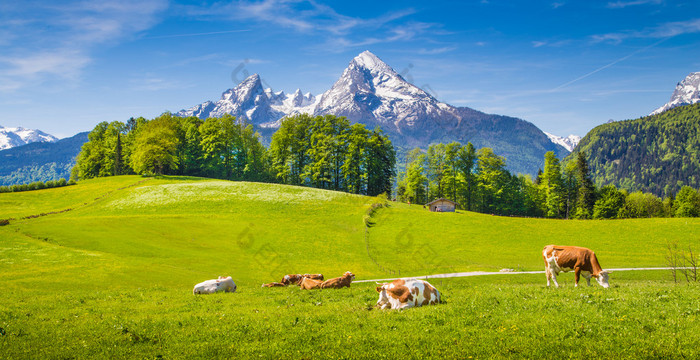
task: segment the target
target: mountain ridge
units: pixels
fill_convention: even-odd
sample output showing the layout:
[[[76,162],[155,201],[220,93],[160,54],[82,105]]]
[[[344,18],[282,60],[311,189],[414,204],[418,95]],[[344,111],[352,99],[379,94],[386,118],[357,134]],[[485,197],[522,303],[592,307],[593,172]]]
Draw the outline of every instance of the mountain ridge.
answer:
[[[303,113],[318,115],[330,114],[347,117],[350,121],[364,124],[370,128],[381,127],[398,148],[426,147],[432,143],[458,141],[462,143],[471,142],[477,147],[492,147],[497,154],[506,157],[508,167],[511,171],[535,175],[544,163],[544,152],[553,151],[562,159],[568,153],[567,149],[553,142],[536,126],[522,119],[500,115],[488,114],[466,107],[457,107],[441,102],[427,92],[408,82],[390,66],[369,51],[364,51],[350,61],[343,73],[330,89],[318,95],[307,94],[299,101],[300,90],[290,94],[263,89],[259,74],[253,74],[235,87],[223,92],[221,99],[215,102],[210,101],[176,112],[176,117],[196,116],[202,119],[230,114],[239,117],[244,117],[261,131],[264,136],[269,136],[273,129],[278,128],[282,117]]]
[[[24,145],[35,142],[55,142],[59,140],[56,137],[39,130],[33,129],[27,129],[22,127],[6,128],[0,125],[0,150],[10,149],[11,148]]]
[[[650,115],[656,115],[676,107],[681,106],[694,104],[700,102],[700,72],[694,72],[686,76],[682,81],[678,83],[670,99],[667,103],[653,111]]]

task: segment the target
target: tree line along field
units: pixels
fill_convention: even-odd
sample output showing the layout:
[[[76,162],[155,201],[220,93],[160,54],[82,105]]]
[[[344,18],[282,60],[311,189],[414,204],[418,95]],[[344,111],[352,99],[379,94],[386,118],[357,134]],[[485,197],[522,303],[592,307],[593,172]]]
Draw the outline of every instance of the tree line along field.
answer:
[[[380,311],[372,308],[377,298],[374,282],[353,284],[351,288],[304,292],[295,287],[262,289],[262,282],[278,281],[286,273],[322,272],[329,279],[350,269],[360,280],[456,271],[513,269],[542,270],[541,248],[546,244],[581,245],[595,250],[603,268],[665,266],[665,245],[673,241],[684,247],[698,245],[698,219],[593,220],[575,221],[499,217],[468,212],[435,214],[419,206],[391,203],[375,211],[368,229],[363,220],[371,204],[381,199],[301,187],[176,177],[152,178],[121,176],[79,182],[76,186],[28,192],[0,194],[0,219],[11,219],[9,225],[0,227],[0,284],[4,291],[0,304],[0,358],[217,358],[385,358],[429,356],[455,358],[569,357],[663,358],[698,357],[700,303],[697,283],[674,284],[667,271],[612,272],[609,290],[598,286],[573,288],[573,274],[560,275],[560,289],[546,289],[544,275],[499,275],[429,281],[442,292],[445,304],[402,311]],[[220,275],[232,275],[238,286],[237,293],[192,296],[193,284]]]

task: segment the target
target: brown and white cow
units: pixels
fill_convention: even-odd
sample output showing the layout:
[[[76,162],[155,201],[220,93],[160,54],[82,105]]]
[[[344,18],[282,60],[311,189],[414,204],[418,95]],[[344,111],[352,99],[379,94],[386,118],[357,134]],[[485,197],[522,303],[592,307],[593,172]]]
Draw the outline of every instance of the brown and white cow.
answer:
[[[377,302],[376,306],[382,309],[404,309],[426,305],[430,305],[437,304],[441,302],[440,292],[427,281],[412,279],[411,280],[397,279],[390,283],[379,284],[376,290],[379,294],[379,298]]]
[[[350,287],[351,282],[355,279],[355,275],[351,272],[347,271],[340,277],[329,279],[323,282],[320,287],[323,289],[328,288],[335,288]]]
[[[310,279],[323,281],[324,279],[324,278],[323,274],[305,274],[302,276]]]
[[[608,272],[602,269],[594,252],[587,248],[572,246],[566,246],[548,245],[544,247],[542,254],[545,264],[545,271],[547,279],[547,286],[550,286],[550,279],[553,280],[555,285],[559,287],[556,277],[560,272],[575,271],[575,286],[577,286],[581,275],[585,277],[590,287],[590,277],[595,277],[598,283],[605,288],[609,288],[609,277]]]
[[[285,285],[300,285],[303,278],[306,277],[310,279],[319,280],[324,280],[324,278],[323,274],[303,274],[305,275],[297,274],[288,274],[283,277],[283,279],[279,282]]]
[[[280,282],[281,283],[285,285],[300,285],[301,282],[303,278],[303,276],[299,274],[288,274],[284,276]]]
[[[317,280],[304,277],[301,281],[299,285],[301,290],[303,290],[320,289],[323,282],[321,280]]]
[[[273,282],[271,283],[263,284],[262,287],[283,287],[288,286],[284,284],[279,282]]]
[[[210,294],[218,292],[235,292],[237,288],[236,284],[234,282],[230,276],[227,277],[219,276],[218,279],[209,280],[196,284],[193,289],[193,294]]]

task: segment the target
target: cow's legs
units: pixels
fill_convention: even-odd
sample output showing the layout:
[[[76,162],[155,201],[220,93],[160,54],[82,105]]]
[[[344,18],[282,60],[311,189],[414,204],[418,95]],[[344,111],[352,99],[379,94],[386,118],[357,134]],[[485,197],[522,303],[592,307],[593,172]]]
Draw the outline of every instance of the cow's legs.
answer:
[[[557,272],[553,270],[550,269],[550,271],[551,277],[554,283],[557,288],[559,287],[556,276],[557,276]]]
[[[590,279],[591,279],[591,275],[589,274],[584,274],[584,278],[585,277],[587,281],[587,285],[590,286],[591,286]]]
[[[576,267],[575,270],[575,287],[577,287],[580,279],[580,275],[581,271],[580,267]]]
[[[550,287],[551,272],[549,267],[547,264],[545,267],[546,278],[547,280],[547,287]]]

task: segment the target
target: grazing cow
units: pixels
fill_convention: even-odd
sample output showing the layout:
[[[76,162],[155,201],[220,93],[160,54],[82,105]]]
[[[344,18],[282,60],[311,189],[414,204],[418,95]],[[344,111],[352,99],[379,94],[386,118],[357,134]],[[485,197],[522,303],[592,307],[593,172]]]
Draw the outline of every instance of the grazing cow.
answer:
[[[235,292],[237,288],[236,284],[234,282],[230,276],[226,277],[220,276],[217,278],[219,279],[207,280],[198,284],[194,286],[193,290],[193,294],[209,294],[219,292]]]
[[[322,283],[320,287],[323,289],[326,288],[335,288],[350,287],[350,283],[355,279],[355,275],[347,270],[344,275],[340,277],[327,280]]]
[[[550,286],[550,278],[558,288],[559,286],[556,277],[560,272],[567,272],[573,270],[575,273],[575,286],[577,286],[581,275],[585,277],[589,286],[591,276],[596,278],[597,282],[604,288],[609,288],[609,279],[608,272],[603,270],[600,265],[594,252],[587,248],[571,246],[566,246],[546,245],[543,250],[543,255],[547,280],[547,286]]]
[[[382,309],[403,309],[420,306],[437,304],[441,302],[440,292],[428,282],[423,280],[409,280],[397,279],[390,283],[379,284],[376,290],[379,294],[379,298],[377,302],[376,306]]]
[[[273,282],[271,283],[263,284],[262,287],[283,287],[288,286],[282,283],[277,282]]]
[[[323,282],[321,280],[317,280],[304,277],[300,283],[300,289],[303,290],[320,289]]]

